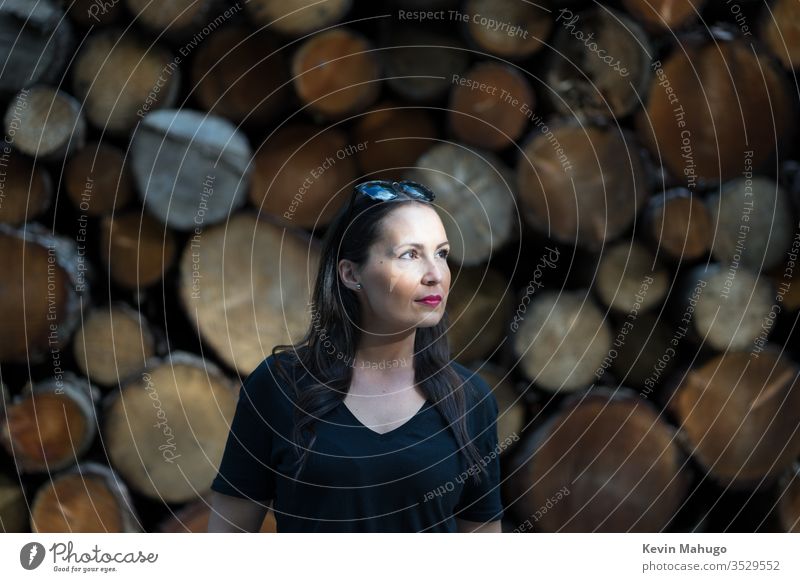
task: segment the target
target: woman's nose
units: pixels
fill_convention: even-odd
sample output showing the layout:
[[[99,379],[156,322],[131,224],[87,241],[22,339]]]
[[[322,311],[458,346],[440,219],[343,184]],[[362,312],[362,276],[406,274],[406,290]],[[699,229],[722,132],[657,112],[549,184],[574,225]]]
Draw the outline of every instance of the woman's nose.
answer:
[[[427,260],[425,265],[426,270],[424,276],[425,283],[437,283],[441,281],[444,275],[444,269],[447,268],[434,260]]]

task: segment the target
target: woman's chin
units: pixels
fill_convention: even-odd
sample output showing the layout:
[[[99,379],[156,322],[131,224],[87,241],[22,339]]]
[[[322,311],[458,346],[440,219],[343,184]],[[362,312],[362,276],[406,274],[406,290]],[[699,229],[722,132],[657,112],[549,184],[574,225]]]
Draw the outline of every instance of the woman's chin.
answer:
[[[442,312],[432,312],[421,318],[418,323],[417,327],[433,327],[438,324],[441,320],[442,316]]]

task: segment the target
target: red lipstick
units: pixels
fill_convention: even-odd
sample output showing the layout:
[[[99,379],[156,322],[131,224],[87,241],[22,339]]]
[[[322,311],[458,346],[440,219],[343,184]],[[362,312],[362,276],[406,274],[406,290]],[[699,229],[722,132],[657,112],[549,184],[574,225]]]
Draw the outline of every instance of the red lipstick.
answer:
[[[441,302],[442,298],[440,295],[429,295],[415,301],[432,306],[436,306]]]

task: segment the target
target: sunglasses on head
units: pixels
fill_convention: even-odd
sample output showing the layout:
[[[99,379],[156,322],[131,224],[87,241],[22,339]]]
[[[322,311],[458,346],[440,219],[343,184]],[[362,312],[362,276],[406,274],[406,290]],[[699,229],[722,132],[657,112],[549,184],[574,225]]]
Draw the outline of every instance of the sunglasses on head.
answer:
[[[373,180],[355,185],[351,199],[348,212],[348,217],[352,210],[356,195],[362,195],[370,198],[374,200],[385,201],[392,200],[403,194],[407,195],[413,198],[429,201],[433,201],[435,197],[434,193],[429,189],[421,184],[409,180],[399,181]]]
[[[375,180],[357,184],[354,188],[355,192],[369,197],[376,200],[384,201],[394,199],[400,194],[405,194],[414,198],[423,199],[429,201],[433,201],[435,197],[432,191],[420,184],[412,181],[398,181]]]

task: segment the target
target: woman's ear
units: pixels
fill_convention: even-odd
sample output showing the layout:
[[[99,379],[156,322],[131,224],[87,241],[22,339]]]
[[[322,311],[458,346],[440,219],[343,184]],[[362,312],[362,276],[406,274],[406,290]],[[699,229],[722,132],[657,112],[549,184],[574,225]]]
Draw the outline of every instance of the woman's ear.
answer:
[[[338,273],[340,278],[344,285],[353,290],[358,290],[357,286],[359,283],[359,274],[355,264],[351,260],[343,259],[338,262]]]

